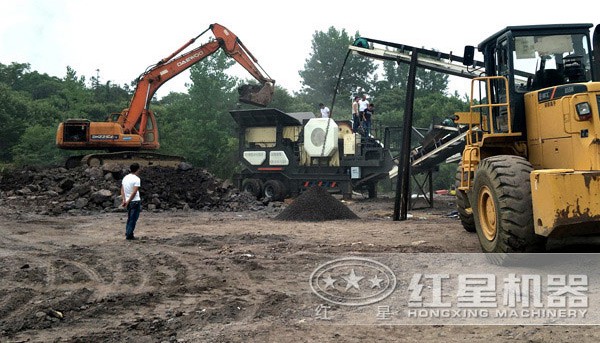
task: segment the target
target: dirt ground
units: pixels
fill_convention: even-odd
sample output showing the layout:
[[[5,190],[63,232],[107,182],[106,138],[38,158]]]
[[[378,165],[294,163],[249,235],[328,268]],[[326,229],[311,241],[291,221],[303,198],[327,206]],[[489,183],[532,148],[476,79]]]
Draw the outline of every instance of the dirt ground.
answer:
[[[124,241],[124,213],[104,213],[88,216],[41,216],[0,208],[0,342],[8,342],[353,342],[596,342],[600,341],[600,330],[594,326],[458,326],[422,325],[417,326],[353,325],[338,325],[315,319],[315,308],[321,301],[311,292],[307,279],[318,265],[335,257],[377,252],[480,252],[476,236],[465,232],[457,219],[445,216],[452,210],[453,197],[440,199],[434,209],[411,211],[412,219],[402,222],[392,222],[393,199],[356,199],[346,204],[362,219],[352,221],[306,222],[285,222],[273,220],[278,211],[215,212],[143,212],[136,230],[139,241]]]

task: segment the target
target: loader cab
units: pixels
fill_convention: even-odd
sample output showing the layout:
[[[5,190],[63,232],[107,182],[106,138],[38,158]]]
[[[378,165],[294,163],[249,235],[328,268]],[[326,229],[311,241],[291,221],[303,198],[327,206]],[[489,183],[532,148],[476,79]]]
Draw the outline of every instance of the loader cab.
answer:
[[[495,79],[491,81],[489,89],[481,90],[486,101],[496,104],[508,102],[509,110],[501,106],[492,108],[492,130],[497,133],[508,132],[525,132],[525,117],[524,94],[557,85],[591,81],[593,74],[591,42],[589,36],[589,30],[593,24],[566,24],[557,25],[509,26],[486,39],[478,45],[478,50],[484,54],[485,76],[502,76],[509,80],[507,84],[501,79]],[[510,120],[504,117],[510,113]]]

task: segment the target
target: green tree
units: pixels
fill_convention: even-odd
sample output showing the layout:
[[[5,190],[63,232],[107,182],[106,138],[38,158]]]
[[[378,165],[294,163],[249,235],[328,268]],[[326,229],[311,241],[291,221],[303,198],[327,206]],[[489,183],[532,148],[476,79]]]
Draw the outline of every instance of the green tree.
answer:
[[[339,31],[331,26],[327,32],[318,31],[314,33],[312,41],[312,51],[309,57],[305,62],[304,69],[300,71],[302,87],[298,95],[314,108],[321,102],[329,105],[333,99],[338,77],[348,51],[348,46],[355,40],[343,30]],[[357,89],[361,89],[368,93],[371,89],[371,80],[376,69],[376,65],[371,60],[361,57],[353,57],[348,59],[344,69],[338,92],[340,100],[333,114],[343,112],[350,112],[351,102],[349,98]],[[357,32],[356,37],[360,37]]]
[[[29,64],[13,62],[9,65],[0,64],[0,137],[0,161],[11,163],[24,164],[55,163],[67,153],[58,149],[53,145],[58,124],[68,118],[86,118],[102,122],[109,113],[118,111],[127,106],[129,96],[128,91],[108,82],[106,87],[100,87],[104,95],[101,99],[95,96],[94,92],[85,86],[85,77],[77,75],[75,70],[67,66],[65,78],[58,78],[30,70]]]
[[[453,115],[455,111],[462,111],[466,109],[466,103],[455,94],[451,96],[447,95],[449,75],[429,70],[418,68],[415,83],[415,90],[413,126],[422,127],[429,127],[433,120],[439,120]],[[403,124],[402,119],[405,107],[408,72],[408,64],[398,64],[386,60],[383,64],[383,78],[377,84],[377,90],[374,94],[374,101],[376,101],[377,118],[384,120],[384,124],[388,126],[398,126]]]
[[[417,74],[416,85],[417,89],[417,93],[420,93],[424,94],[429,93],[439,93],[444,94],[447,92],[449,75],[447,74],[421,68],[419,68]]]
[[[51,98],[54,106],[58,109],[57,114],[57,120],[62,121],[71,118],[87,118],[87,112],[83,110],[85,106],[92,103],[93,99],[90,90],[85,87],[85,76],[78,77],[76,71],[67,65],[66,69],[66,73],[62,80],[62,88],[59,94]]]
[[[284,112],[314,112],[315,110],[314,106],[304,101],[302,98],[291,95],[286,89],[282,88],[276,86],[274,92],[273,101],[266,106],[270,108],[275,108],[280,110]]]
[[[20,82],[22,78],[30,69],[30,64],[26,63],[20,63],[14,62],[9,65],[5,65],[0,62],[0,82],[4,83],[13,89],[18,90]]]
[[[234,133],[234,122],[228,110],[235,107],[237,100],[237,79],[227,75],[225,71],[235,63],[222,52],[218,52],[190,68],[192,84],[189,88],[189,95],[177,94],[171,94],[162,101],[162,106],[163,115],[159,116],[162,149],[166,152],[184,156],[195,165],[205,167],[217,175],[224,177],[230,177],[236,165],[235,161],[237,145],[236,135]]]
[[[51,97],[59,93],[62,86],[60,80],[55,77],[51,77],[46,74],[40,74],[35,71],[24,75],[21,80],[19,90],[23,90],[28,92],[31,96],[33,100],[44,99]]]
[[[396,87],[405,88],[407,83],[408,73],[409,68],[408,64],[403,63],[399,64],[398,63],[387,60],[383,62],[383,78],[380,82],[381,84],[378,88],[382,90],[387,89],[395,88]]]
[[[0,161],[8,162],[12,161],[12,148],[18,141],[20,136],[24,131],[27,125],[24,119],[27,115],[29,99],[25,96],[12,90],[8,85],[0,82]]]
[[[29,126],[21,136],[18,143],[11,149],[14,157],[14,162],[19,165],[52,165],[61,164],[67,153],[58,149],[49,142],[54,142],[56,128],[34,124],[33,126]]]
[[[415,97],[414,108],[415,117],[414,117],[413,126],[422,127],[429,127],[432,123],[439,124],[445,118],[453,117],[454,113],[458,111],[466,111],[468,105],[462,100],[455,96],[445,96],[444,94],[437,92],[430,92]]]
[[[444,118],[453,116],[454,112],[468,110],[468,104],[455,93],[451,96],[447,95],[448,83],[448,75],[441,73],[418,68],[416,77],[415,96],[413,107],[413,127],[429,128],[433,123],[440,123]],[[406,99],[406,89],[408,77],[408,65],[385,61],[383,65],[383,78],[377,82],[372,102],[376,102],[376,113],[374,121],[374,125],[380,133],[385,126],[402,126]],[[442,164],[434,175],[434,189],[447,188],[452,184],[456,168],[456,164]],[[412,147],[419,146],[419,139],[413,134]],[[401,137],[396,137],[395,141],[399,141]]]

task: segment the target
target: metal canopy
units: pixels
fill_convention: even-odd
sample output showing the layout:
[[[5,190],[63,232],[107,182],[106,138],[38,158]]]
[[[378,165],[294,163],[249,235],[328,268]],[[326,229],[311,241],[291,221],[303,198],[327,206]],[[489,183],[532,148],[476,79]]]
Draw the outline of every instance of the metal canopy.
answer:
[[[309,112],[291,113],[285,113],[277,109],[271,108],[267,108],[265,109],[231,110],[230,113],[237,124],[241,127],[254,127],[273,126],[273,123],[277,123],[286,126],[297,126],[302,125],[302,120],[315,118],[314,114]]]

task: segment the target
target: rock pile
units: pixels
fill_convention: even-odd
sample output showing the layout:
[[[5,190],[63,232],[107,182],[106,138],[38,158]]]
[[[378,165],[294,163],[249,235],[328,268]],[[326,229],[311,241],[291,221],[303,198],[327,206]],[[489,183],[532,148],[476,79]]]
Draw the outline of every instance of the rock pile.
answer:
[[[325,189],[315,186],[310,188],[295,199],[291,204],[275,217],[274,219],[292,221],[322,221],[348,219],[359,219],[359,217],[346,206],[330,194]]]
[[[81,167],[68,170],[64,168],[53,168],[47,169],[27,168],[0,175],[0,204],[36,213],[57,215],[62,213],[83,214],[101,211],[118,211],[121,202],[120,193],[121,180],[128,173],[128,169],[120,165],[107,165],[100,167]],[[143,168],[140,176],[142,180],[141,195],[144,208],[150,210],[186,210],[193,209],[207,211],[240,211],[260,208],[264,205],[249,194],[239,191],[228,182],[224,182],[202,169],[194,168],[184,163],[180,168],[152,167]]]

